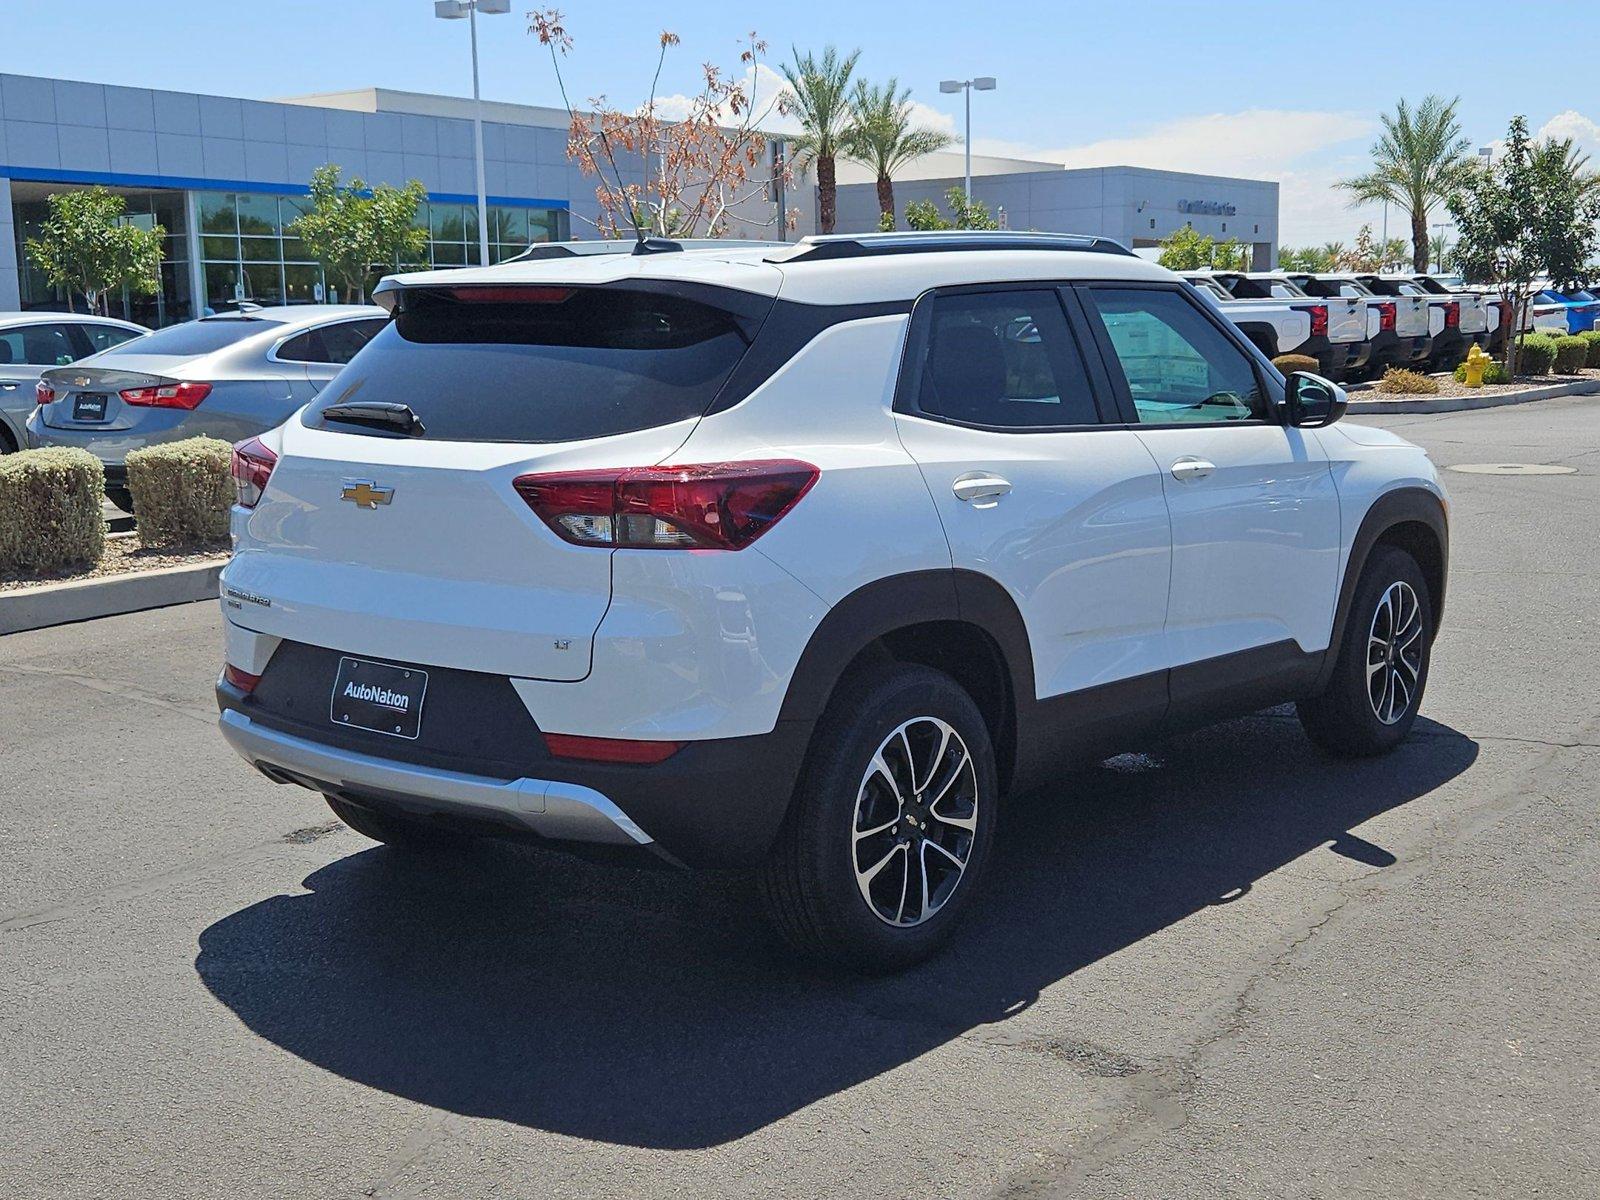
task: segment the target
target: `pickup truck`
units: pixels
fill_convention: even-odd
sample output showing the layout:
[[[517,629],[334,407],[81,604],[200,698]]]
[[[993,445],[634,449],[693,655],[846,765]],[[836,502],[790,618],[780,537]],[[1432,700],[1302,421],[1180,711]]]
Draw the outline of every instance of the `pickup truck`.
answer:
[[[1368,370],[1375,374],[1390,366],[1415,366],[1426,362],[1432,349],[1428,302],[1425,295],[1382,295],[1368,283],[1379,276],[1348,273],[1321,273],[1285,272],[1289,280],[1313,297],[1362,298],[1367,306],[1369,339],[1372,344]]]
[[[1396,278],[1411,282],[1430,296],[1430,326],[1435,338],[1432,354],[1433,361],[1441,367],[1454,367],[1473,343],[1486,347],[1490,339],[1489,332],[1490,311],[1487,297],[1475,291],[1452,285],[1440,276],[1425,273],[1404,275]],[[1450,336],[1454,316],[1454,336]],[[1453,315],[1450,309],[1452,303],[1455,307]]]
[[[1316,358],[1321,373],[1335,379],[1351,377],[1367,365],[1370,353],[1364,312],[1359,302],[1311,297],[1281,276],[1257,275],[1223,271],[1183,271],[1183,277],[1217,305],[1233,324],[1268,357],[1292,353]]]

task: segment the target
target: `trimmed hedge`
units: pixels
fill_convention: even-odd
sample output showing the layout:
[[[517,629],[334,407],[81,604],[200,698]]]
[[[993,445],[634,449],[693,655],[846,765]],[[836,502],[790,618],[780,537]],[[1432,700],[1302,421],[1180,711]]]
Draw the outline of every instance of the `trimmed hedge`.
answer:
[[[1585,365],[1589,368],[1600,368],[1600,330],[1592,330],[1576,335],[1587,343],[1589,349]]]
[[[1520,339],[1517,363],[1520,373],[1526,375],[1542,375],[1549,374],[1555,363],[1557,351],[1556,339],[1547,335],[1539,334],[1529,334]]]
[[[98,563],[105,548],[105,526],[101,511],[104,495],[104,467],[98,459],[83,449],[54,447],[0,455],[0,571],[49,572],[68,566]]]
[[[1564,336],[1556,339],[1556,355],[1553,369],[1556,374],[1569,375],[1576,374],[1582,371],[1586,365],[1589,351],[1589,344],[1580,336]]]
[[[1409,369],[1391,366],[1385,370],[1383,377],[1375,385],[1375,390],[1381,393],[1407,395],[1436,394],[1440,388],[1438,382],[1427,375]]]
[[[144,547],[206,544],[226,540],[229,530],[230,509],[236,493],[230,472],[232,448],[229,442],[207,437],[196,437],[132,451],[126,457],[128,485],[133,501],[139,540]]]
[[[1321,368],[1318,360],[1310,356],[1290,353],[1276,356],[1271,360],[1273,364],[1280,372],[1286,376],[1295,371],[1305,371],[1320,374]]]
[[[1486,364],[1483,379],[1484,385],[1503,384],[1511,382],[1503,364],[1497,360],[1490,359]],[[1464,383],[1466,379],[1466,363],[1457,364],[1454,373],[1454,377],[1457,383]]]

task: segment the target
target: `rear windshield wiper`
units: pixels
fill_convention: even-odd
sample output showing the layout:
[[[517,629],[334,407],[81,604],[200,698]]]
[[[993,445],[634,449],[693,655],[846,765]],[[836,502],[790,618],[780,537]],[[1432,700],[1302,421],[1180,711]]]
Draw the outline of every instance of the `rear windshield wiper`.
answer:
[[[360,425],[389,430],[412,436],[422,436],[426,431],[423,423],[409,406],[403,403],[374,401],[332,404],[321,411],[322,420]]]

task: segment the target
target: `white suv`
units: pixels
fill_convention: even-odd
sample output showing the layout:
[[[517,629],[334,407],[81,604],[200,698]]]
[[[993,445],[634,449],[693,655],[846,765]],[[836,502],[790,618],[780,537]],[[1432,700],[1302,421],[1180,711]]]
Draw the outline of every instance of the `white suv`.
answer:
[[[1446,581],[1446,497],[1424,452],[1387,432],[1340,425],[1342,392],[1314,375],[1282,376],[1178,277],[1099,239],[997,233],[812,238],[784,248],[677,249],[548,258],[385,279],[376,296],[393,317],[314,402],[273,434],[238,447],[234,556],[223,577],[227,667],[218,687],[224,736],[269,778],[316,789],[360,833],[418,852],[465,832],[528,837],[577,849],[641,851],[689,867],[756,866],[775,921],[803,951],[872,971],[905,966],[932,951],[975,897],[1006,795],[1051,781],[1070,760],[1110,754],[1171,731],[1294,700],[1309,736],[1334,753],[1380,753],[1407,736],[1421,700]]]

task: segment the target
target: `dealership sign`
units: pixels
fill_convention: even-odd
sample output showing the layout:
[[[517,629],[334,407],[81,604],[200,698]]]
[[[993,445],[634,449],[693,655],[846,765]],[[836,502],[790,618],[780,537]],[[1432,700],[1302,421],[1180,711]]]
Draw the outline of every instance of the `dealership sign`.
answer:
[[[1181,213],[1227,216],[1236,215],[1237,210],[1235,205],[1223,202],[1213,201],[1178,200],[1178,209]]]

